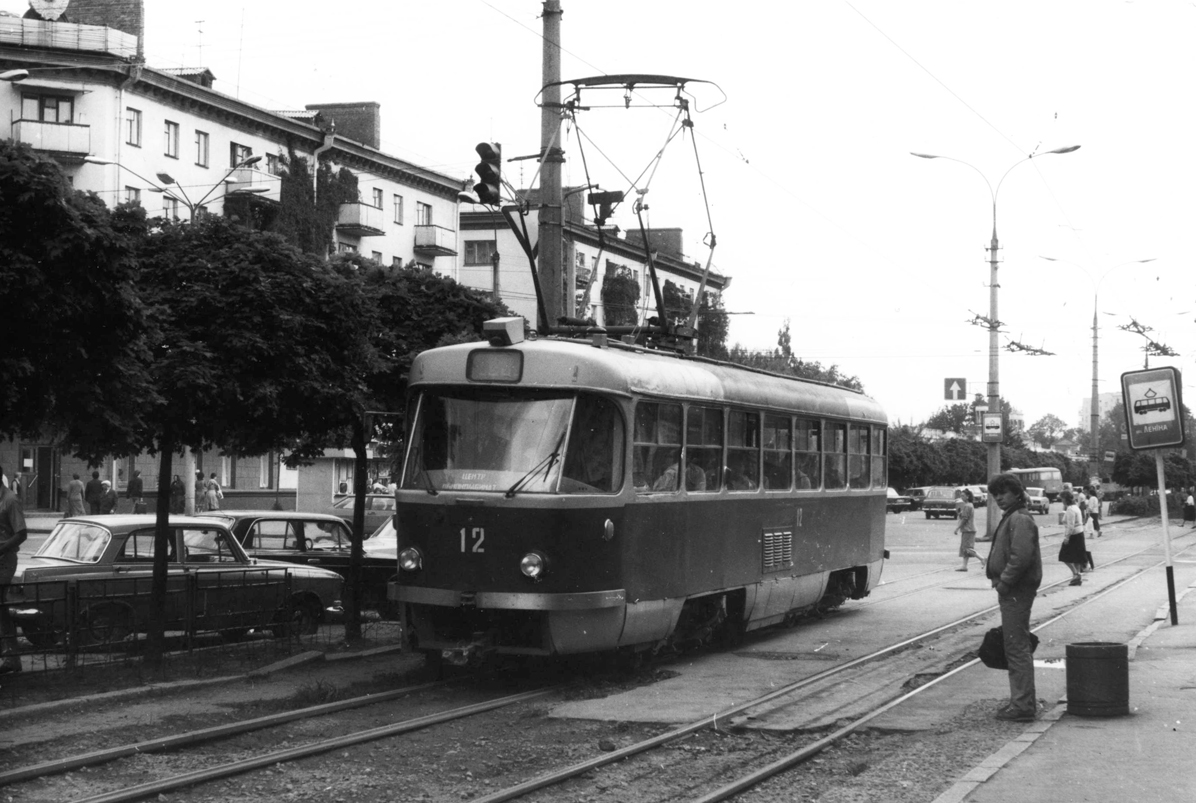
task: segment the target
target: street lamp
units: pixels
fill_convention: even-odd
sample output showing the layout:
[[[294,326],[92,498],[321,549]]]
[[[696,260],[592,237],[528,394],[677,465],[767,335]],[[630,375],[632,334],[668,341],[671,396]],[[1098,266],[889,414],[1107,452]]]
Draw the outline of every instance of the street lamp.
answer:
[[[1117,268],[1133,264],[1143,264],[1155,261],[1156,258],[1150,258],[1126,261],[1105,269],[1097,280],[1093,280],[1092,276],[1087,269],[1077,263],[1042,255],[1043,260],[1055,262],[1065,262],[1081,269],[1093,284],[1094,296],[1094,308],[1092,324],[1092,381],[1090,405],[1090,446],[1091,450],[1089,466],[1091,477],[1094,470],[1099,476],[1099,468],[1103,455],[1100,442],[1099,419],[1100,419],[1098,393],[1098,303],[1100,286],[1108,275]]]
[[[972,164],[956,158],[931,154],[911,152],[914,156],[925,159],[945,159],[965,165],[977,172],[984,180],[989,189],[992,202],[993,224],[990,247],[990,311],[988,324],[989,332],[989,359],[988,410],[1002,413],[999,391],[998,340],[999,323],[998,314],[998,270],[997,199],[1003,181],[1015,167],[1035,158],[1036,154],[1031,154],[1016,162],[1004,173],[994,189],[987,176]],[[988,443],[987,469],[989,478],[1001,473],[1001,440],[995,440]],[[997,522],[995,499],[991,494],[988,499],[986,528],[988,537],[992,537]],[[1051,150],[1039,155],[1064,154],[1079,150],[1080,144]]]

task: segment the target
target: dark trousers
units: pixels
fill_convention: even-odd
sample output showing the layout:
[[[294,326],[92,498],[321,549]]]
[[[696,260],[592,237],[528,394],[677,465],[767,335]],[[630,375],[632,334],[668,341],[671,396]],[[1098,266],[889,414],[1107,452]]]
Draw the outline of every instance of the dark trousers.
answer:
[[[1036,713],[1037,707],[1032,646],[1030,640],[1030,621],[1031,609],[1036,591],[1018,591],[1011,595],[999,595],[999,601],[1010,688],[1010,708],[1022,713]]]

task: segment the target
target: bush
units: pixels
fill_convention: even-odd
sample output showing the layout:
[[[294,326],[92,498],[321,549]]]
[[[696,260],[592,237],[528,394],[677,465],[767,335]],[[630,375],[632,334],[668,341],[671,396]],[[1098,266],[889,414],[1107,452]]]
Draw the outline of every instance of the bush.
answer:
[[[1158,497],[1126,496],[1112,503],[1110,507],[1110,514],[1137,516],[1158,515],[1160,511]]]

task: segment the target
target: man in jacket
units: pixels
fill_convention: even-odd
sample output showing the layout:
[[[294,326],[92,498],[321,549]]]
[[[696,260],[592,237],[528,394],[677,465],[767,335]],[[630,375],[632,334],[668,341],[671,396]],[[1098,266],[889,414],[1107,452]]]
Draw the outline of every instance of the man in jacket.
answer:
[[[14,576],[17,565],[19,547],[27,539],[27,528],[19,501],[12,491],[0,484],[0,601],[7,600],[7,589]],[[12,673],[21,671],[20,657],[16,655],[16,623],[10,618],[7,607],[0,606],[0,674]]]
[[[87,502],[90,514],[95,515],[100,513],[100,500],[104,492],[103,485],[100,479],[98,471],[92,471],[92,479],[87,482],[85,490],[85,501]]]
[[[143,483],[140,470],[135,469],[126,487],[126,498],[130,501],[129,512],[136,512],[137,504],[142,501],[143,493]]]
[[[1042,565],[1037,524],[1026,509],[1027,500],[1024,489],[1017,477],[1003,472],[989,480],[988,487],[1003,515],[995,530],[985,572],[998,594],[1010,688],[1010,703],[995,714],[999,720],[1032,721],[1037,717],[1037,703],[1030,636],[1030,619],[1032,603],[1042,579]]]

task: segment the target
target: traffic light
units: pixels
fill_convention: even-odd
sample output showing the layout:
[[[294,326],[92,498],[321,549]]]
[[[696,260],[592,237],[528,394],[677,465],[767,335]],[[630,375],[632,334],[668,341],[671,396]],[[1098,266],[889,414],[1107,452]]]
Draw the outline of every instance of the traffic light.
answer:
[[[477,145],[475,149],[482,160],[474,169],[480,179],[474,188],[481,203],[492,205],[501,205],[501,145],[497,143],[482,142]]]

